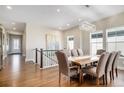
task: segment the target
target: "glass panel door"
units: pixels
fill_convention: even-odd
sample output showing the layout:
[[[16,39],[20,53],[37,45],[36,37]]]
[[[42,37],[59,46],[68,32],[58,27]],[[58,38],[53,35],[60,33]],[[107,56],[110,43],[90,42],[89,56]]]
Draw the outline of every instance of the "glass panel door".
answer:
[[[9,37],[9,54],[16,53],[21,53],[22,51],[22,36],[20,35],[14,35],[10,34]]]

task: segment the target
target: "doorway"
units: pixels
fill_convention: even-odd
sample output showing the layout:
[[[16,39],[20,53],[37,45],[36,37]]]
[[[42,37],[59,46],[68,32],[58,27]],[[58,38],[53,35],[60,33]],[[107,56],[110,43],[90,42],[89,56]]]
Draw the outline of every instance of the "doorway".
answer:
[[[8,54],[21,54],[22,52],[22,35],[17,35],[9,34],[9,49]]]

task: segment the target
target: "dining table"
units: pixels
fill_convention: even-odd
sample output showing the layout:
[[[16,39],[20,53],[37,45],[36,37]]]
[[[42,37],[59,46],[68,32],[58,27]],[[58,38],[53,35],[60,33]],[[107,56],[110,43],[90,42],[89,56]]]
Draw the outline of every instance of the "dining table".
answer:
[[[91,64],[95,62],[98,62],[100,56],[98,55],[93,56],[87,55],[83,56],[73,57],[68,57],[68,60],[74,64],[78,66],[79,66],[79,75],[80,73],[79,78],[79,82],[82,83],[83,79],[83,74],[82,67],[83,67],[88,64]]]

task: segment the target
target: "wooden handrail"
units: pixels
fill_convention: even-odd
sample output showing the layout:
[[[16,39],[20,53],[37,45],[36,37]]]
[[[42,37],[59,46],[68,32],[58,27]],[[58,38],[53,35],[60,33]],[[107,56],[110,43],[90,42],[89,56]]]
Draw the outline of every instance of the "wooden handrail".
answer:
[[[47,51],[63,51],[61,50],[43,50],[44,52]]]

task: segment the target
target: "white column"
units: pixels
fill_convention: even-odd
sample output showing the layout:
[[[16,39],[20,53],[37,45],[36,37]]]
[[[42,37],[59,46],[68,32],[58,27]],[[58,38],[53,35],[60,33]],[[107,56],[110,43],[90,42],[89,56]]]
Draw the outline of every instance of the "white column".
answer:
[[[104,29],[103,32],[103,49],[107,50],[107,38],[106,33],[106,29]]]

